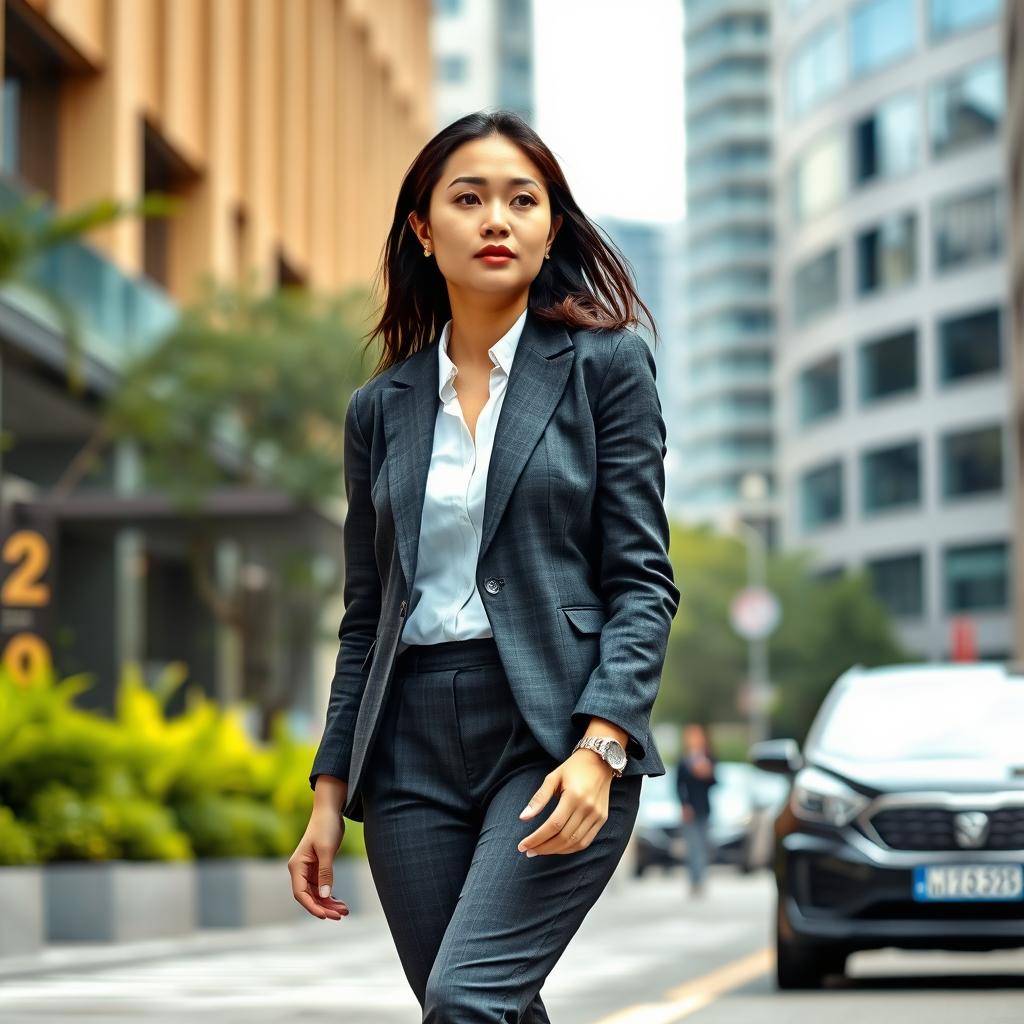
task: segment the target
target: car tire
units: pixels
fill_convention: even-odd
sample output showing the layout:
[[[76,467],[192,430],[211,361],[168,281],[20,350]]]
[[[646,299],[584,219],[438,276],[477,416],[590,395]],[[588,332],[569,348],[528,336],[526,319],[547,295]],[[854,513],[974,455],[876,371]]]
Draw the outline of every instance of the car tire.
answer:
[[[794,940],[785,940],[776,932],[776,974],[777,988],[784,990],[821,988],[826,974],[844,974],[848,952],[842,949]]]

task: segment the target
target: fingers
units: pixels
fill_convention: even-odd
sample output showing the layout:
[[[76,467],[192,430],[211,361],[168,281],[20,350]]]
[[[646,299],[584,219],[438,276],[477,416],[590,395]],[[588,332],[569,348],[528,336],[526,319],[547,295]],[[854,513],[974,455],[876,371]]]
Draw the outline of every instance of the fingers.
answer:
[[[317,888],[321,874],[318,868],[320,861],[310,847],[300,847],[288,862],[288,867],[293,895],[296,900],[308,913],[320,919],[339,920],[350,913],[350,909],[345,903],[330,896],[320,897]]]
[[[518,849],[524,853],[545,854],[577,852],[587,847],[607,818],[607,812],[589,797],[566,790],[548,819],[532,833],[519,842]]]
[[[540,810],[547,805],[556,793],[561,774],[557,769],[546,776],[541,786],[528,801],[527,805],[520,814],[521,819],[528,820]]]

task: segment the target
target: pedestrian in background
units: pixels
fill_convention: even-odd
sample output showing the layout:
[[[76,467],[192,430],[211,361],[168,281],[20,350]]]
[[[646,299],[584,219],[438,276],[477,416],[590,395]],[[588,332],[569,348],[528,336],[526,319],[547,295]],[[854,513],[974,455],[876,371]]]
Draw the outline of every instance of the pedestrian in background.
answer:
[[[703,895],[705,875],[712,855],[709,827],[711,809],[710,790],[716,784],[715,761],[707,732],[701,724],[690,724],[683,729],[684,752],[677,766],[676,778],[677,790],[682,808],[683,829],[686,847],[686,858],[690,881],[690,893],[693,898]]]
[[[511,112],[471,113],[441,130],[411,163],[399,190],[384,256],[383,356],[377,374],[352,394],[346,418],[345,608],[325,730],[309,776],[315,802],[308,828],[289,862],[294,896],[314,917],[341,919],[348,907],[331,896],[332,863],[343,834],[343,816],[362,821],[369,868],[407,978],[423,1010],[423,1024],[549,1023],[539,988],[612,876],[633,830],[644,775],[666,774],[649,729],[678,595],[668,554],[669,528],[664,503],[666,437],[650,345],[632,328],[640,307],[629,266],[578,207],[554,155],[525,120]]]

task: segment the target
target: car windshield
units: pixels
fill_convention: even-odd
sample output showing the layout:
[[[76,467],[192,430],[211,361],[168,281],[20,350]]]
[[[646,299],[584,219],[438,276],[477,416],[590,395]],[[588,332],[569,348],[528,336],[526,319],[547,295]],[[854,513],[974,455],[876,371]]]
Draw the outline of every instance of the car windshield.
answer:
[[[1024,679],[982,672],[949,674],[938,672],[860,678],[846,687],[830,707],[812,742],[821,753],[836,757],[870,761],[930,759],[984,759],[1013,763],[1024,763],[1021,737],[1024,733]]]

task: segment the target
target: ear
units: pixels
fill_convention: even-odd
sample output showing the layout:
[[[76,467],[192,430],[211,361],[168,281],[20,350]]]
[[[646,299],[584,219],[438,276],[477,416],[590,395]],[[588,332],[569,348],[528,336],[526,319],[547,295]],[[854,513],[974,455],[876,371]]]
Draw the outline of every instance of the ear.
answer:
[[[563,215],[560,213],[553,216],[551,230],[549,231],[548,242],[549,244],[553,242],[556,235],[563,221]]]
[[[408,216],[407,221],[422,246],[429,246],[431,242],[428,225],[419,218],[414,210]]]

